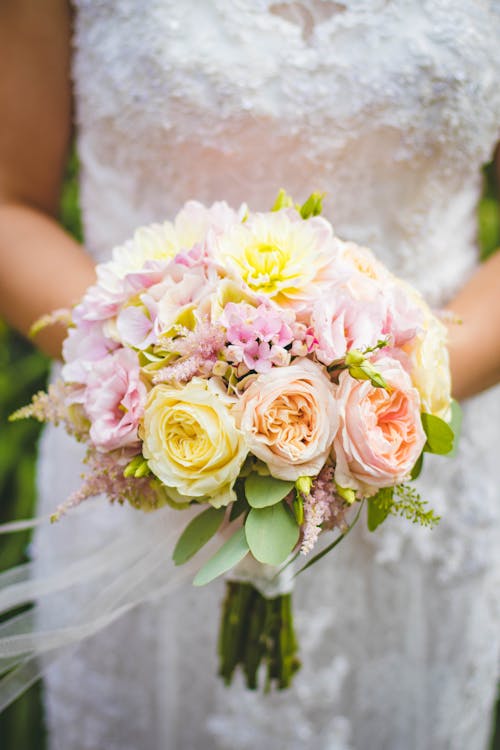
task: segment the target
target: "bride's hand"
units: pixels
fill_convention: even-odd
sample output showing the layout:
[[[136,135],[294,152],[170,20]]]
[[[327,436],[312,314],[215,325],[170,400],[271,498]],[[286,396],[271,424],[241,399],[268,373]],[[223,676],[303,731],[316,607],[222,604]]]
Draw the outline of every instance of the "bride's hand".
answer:
[[[462,322],[449,322],[449,343],[453,396],[459,400],[473,395],[495,384],[500,382],[500,250],[483,264],[456,297],[447,305],[447,309]]]

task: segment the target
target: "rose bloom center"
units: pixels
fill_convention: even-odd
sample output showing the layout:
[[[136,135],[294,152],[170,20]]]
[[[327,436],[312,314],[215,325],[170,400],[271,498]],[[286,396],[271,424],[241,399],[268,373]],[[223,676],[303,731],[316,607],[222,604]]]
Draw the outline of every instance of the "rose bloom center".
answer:
[[[206,464],[210,457],[213,447],[206,432],[197,420],[189,413],[181,408],[175,408],[168,412],[168,418],[164,420],[163,431],[165,444],[168,445],[170,457],[179,464],[183,466],[202,466]]]
[[[314,405],[312,397],[302,393],[298,394],[287,393],[274,400],[264,412],[264,414],[257,417],[259,422],[257,426],[260,433],[266,437],[269,443],[286,452],[298,457],[305,446],[309,444],[314,435],[314,426],[312,418],[314,411]]]
[[[376,449],[377,454],[392,459],[404,458],[405,452],[405,447],[416,440],[415,428],[409,416],[409,405],[408,400],[402,392],[396,391],[389,393],[383,389],[376,389],[371,392],[366,404],[367,408],[364,415],[367,432],[371,437],[372,447]]]

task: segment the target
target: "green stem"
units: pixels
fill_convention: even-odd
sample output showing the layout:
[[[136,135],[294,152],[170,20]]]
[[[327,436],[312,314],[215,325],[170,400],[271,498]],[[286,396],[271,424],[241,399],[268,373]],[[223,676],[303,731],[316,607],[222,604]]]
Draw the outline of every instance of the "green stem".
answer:
[[[265,679],[264,688],[267,692],[273,687],[284,689],[290,686],[293,676],[300,666],[297,655],[298,646],[293,626],[291,594],[280,595],[271,599],[264,598],[250,583],[228,582],[224,604],[219,639],[220,674],[228,686],[238,666],[242,668],[248,688],[254,690],[259,688],[259,667],[265,665]]]

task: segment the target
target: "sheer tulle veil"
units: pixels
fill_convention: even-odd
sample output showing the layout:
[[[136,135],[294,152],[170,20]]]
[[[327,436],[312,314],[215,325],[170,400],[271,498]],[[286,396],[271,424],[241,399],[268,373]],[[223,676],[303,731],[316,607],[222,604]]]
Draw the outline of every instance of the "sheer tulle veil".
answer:
[[[106,627],[140,603],[166,596],[193,577],[194,572],[213,551],[214,541],[191,563],[176,568],[172,560],[172,552],[180,531],[194,513],[190,511],[179,512],[167,507],[152,513],[137,512],[134,527],[119,531],[107,544],[101,544],[91,553],[69,560],[61,559],[47,571],[28,563],[8,570],[0,575],[0,616],[11,614],[0,626],[0,712],[42,675],[47,668],[67,650]],[[16,614],[19,609],[47,597],[53,601],[51,626],[38,621],[36,607]],[[50,523],[49,516],[38,519],[8,523],[0,527],[0,534],[14,533]],[[95,506],[107,501],[103,498],[96,498],[72,512],[76,515],[86,514],[91,534],[92,514],[100,510]],[[57,607],[62,596],[73,603],[71,609]],[[67,533],[71,535],[72,518],[70,514],[57,522],[68,524]]]

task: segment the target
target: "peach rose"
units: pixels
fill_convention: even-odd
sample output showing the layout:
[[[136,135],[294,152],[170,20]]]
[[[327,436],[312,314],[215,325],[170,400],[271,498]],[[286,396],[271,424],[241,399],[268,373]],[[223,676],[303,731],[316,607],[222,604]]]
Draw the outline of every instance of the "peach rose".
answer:
[[[412,385],[410,377],[397,360],[382,357],[376,363],[376,368],[383,376],[390,387],[389,391],[375,387],[367,380],[354,380],[347,371],[341,373],[336,396],[340,414],[340,426],[334,442],[334,451],[336,459],[335,479],[338,485],[358,490],[361,495],[368,496],[380,488],[394,486],[407,478],[422,451],[426,438],[421,422],[419,393]]]
[[[292,481],[303,475],[314,476],[321,470],[328,455],[338,427],[338,420],[334,397],[334,387],[322,367],[307,359],[298,359],[290,366],[274,368],[269,372],[256,378],[242,396],[238,408],[238,424],[245,436],[250,451],[268,465],[271,475],[281,479]]]

